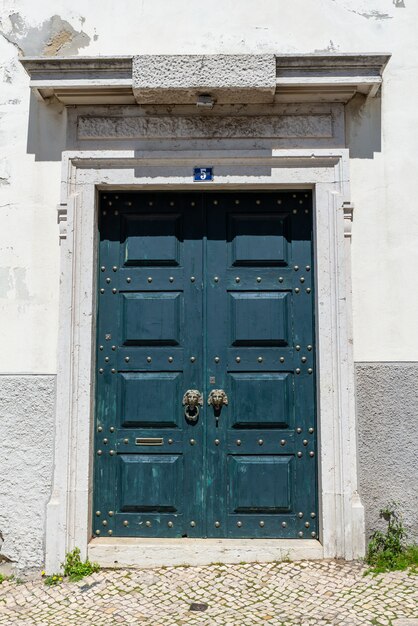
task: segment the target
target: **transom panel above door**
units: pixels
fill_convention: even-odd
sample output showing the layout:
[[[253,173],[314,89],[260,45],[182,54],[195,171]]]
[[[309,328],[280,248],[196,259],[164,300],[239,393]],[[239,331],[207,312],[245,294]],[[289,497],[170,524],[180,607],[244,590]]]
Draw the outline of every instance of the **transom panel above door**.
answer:
[[[312,229],[312,200],[310,191],[290,192],[186,192],[116,192],[101,194],[99,213],[98,331],[95,447],[94,534],[147,537],[257,537],[316,538],[316,458]]]

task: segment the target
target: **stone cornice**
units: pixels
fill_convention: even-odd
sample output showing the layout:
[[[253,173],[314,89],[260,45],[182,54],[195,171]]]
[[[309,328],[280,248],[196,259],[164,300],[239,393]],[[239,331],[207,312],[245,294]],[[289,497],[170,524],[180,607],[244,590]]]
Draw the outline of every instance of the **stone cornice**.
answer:
[[[122,56],[104,57],[26,57],[19,59],[30,77],[30,87],[38,99],[45,100],[54,96],[60,101],[67,105],[96,104],[136,104],[132,89],[132,56]]]
[[[41,101],[53,97],[67,105],[98,104],[195,104],[198,96],[203,93],[212,95],[215,103],[325,102],[346,102],[359,92],[374,98],[380,88],[384,69],[390,58],[390,54],[360,54],[214,55],[156,55],[101,57],[27,57],[20,60],[30,77],[30,87]]]

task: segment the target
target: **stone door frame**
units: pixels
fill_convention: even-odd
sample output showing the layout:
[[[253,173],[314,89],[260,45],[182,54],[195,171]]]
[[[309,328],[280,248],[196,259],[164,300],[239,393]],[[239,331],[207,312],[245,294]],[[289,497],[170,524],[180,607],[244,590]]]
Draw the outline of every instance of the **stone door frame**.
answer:
[[[97,219],[99,190],[197,190],[191,176],[184,177],[184,167],[191,168],[190,152],[178,150],[158,163],[158,176],[141,175],[141,170],[157,165],[152,152],[96,150],[64,151],[62,163],[62,202],[58,210],[61,245],[60,294],[60,316],[58,350],[55,458],[52,495],[47,507],[46,548],[46,570],[56,572],[68,551],[78,545],[83,556],[88,554],[106,566],[114,563],[134,565],[136,556],[139,564],[168,564],[178,562],[201,563],[204,551],[209,562],[219,560],[271,560],[287,554],[296,558],[339,558],[352,559],[363,555],[365,547],[364,511],[357,490],[357,454],[352,343],[351,268],[350,250],[352,207],[350,203],[348,153],[347,149],[272,149],[267,157],[248,154],[244,164],[266,174],[253,176],[235,171],[229,176],[219,176],[209,189],[248,190],[312,189],[314,202],[314,241],[316,272],[316,323],[318,399],[318,445],[320,540],[248,540],[237,553],[237,540],[218,540],[217,549],[196,551],[196,541],[203,547],[209,540],[159,540],[156,552],[156,541],[133,539],[129,547],[129,562],[122,556],[127,544],[117,538],[91,539],[92,515],[92,484],[96,317],[96,281],[98,238]],[[211,154],[212,162],[220,166],[242,165],[241,157],[225,151]],[[156,558],[146,561],[152,551]]]

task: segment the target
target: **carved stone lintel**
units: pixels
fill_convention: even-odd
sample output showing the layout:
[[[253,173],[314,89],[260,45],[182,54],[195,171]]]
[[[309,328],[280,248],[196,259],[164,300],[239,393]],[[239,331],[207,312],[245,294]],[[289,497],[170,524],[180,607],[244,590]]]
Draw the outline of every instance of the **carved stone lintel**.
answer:
[[[191,116],[178,116],[174,117],[162,116],[130,116],[126,117],[112,116],[79,116],[77,125],[79,140],[115,139],[149,139],[236,138],[252,138],[256,137],[293,139],[308,138],[333,138],[333,121],[330,113],[318,114],[312,113],[303,115],[251,116],[219,116],[213,117]]]
[[[67,239],[67,205],[58,205],[57,210],[57,222],[59,226],[59,237],[60,241]]]
[[[348,202],[343,202],[344,222],[344,237],[351,239],[352,233],[352,226],[354,206],[352,203]]]

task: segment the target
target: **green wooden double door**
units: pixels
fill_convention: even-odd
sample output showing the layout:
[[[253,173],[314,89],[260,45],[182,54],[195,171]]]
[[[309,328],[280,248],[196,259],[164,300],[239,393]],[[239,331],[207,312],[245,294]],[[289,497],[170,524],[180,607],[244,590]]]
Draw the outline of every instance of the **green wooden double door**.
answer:
[[[99,217],[100,240],[98,284],[97,355],[93,534],[145,537],[317,538],[317,502],[315,404],[314,293],[312,246],[312,192],[292,192],[157,192],[114,192],[101,194]]]

